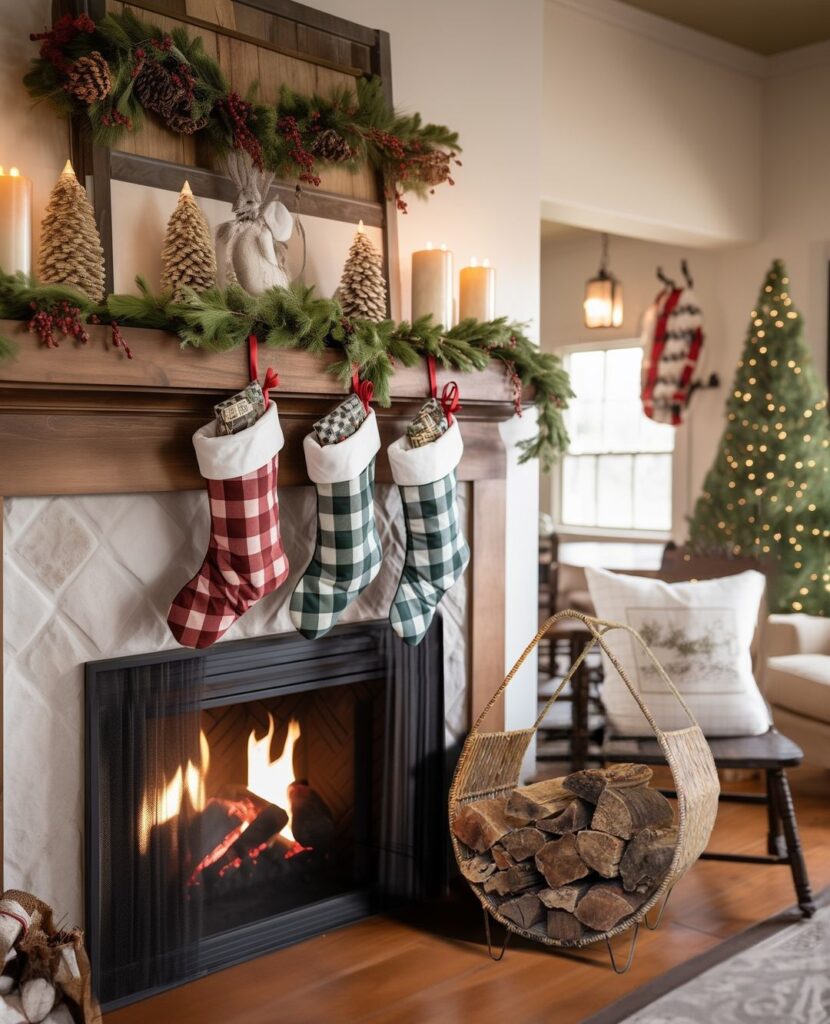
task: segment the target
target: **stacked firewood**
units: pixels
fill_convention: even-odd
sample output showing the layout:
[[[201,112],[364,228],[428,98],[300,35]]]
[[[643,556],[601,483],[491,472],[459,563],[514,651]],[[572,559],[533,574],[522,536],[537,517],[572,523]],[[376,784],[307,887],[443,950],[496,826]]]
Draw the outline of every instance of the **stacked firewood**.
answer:
[[[648,787],[653,771],[645,765],[621,764],[602,769],[592,769],[514,789],[507,795],[477,800],[460,806],[451,827],[467,856],[461,863],[461,872],[471,884],[482,889],[500,915],[522,929],[548,937],[564,944],[578,944],[615,928],[636,911],[653,895],[669,871],[678,838],[671,804],[658,790]]]
[[[26,892],[7,890],[0,900],[0,955],[4,964],[0,979],[0,1024],[101,1024],[100,1011],[93,996],[89,964],[82,933],[76,929],[67,930],[56,927],[51,907]]]

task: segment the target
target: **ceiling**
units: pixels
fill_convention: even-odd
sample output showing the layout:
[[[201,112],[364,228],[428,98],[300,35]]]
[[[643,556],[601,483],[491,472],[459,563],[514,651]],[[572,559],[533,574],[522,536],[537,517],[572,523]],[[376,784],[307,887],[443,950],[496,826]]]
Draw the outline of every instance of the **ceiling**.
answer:
[[[554,239],[557,242],[596,235],[596,232],[554,221],[542,219],[541,224],[541,239],[543,243]]]
[[[623,0],[630,5],[763,55],[772,55],[830,38],[830,2],[826,0]]]

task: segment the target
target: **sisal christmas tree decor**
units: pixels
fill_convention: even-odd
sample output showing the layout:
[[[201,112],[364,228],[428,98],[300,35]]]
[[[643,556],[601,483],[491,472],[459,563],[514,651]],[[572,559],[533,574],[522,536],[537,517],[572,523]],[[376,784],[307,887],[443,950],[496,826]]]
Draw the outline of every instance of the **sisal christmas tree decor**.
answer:
[[[100,302],[104,296],[104,264],[103,251],[92,208],[85,191],[78,181],[71,164],[68,160],[51,194],[41,228],[41,240],[38,262],[38,274],[42,283],[71,285],[84,293],[94,302]]]
[[[215,285],[217,269],[216,257],[210,227],[194,198],[188,182],[184,182],[176,207],[168,223],[162,251],[162,286],[165,291],[172,291],[175,300],[182,298],[185,288],[191,288],[198,293],[204,292]]]
[[[337,296],[345,316],[351,319],[362,319],[379,322],[385,319],[387,314],[386,297],[387,293],[381,257],[365,233],[361,221],[348,255],[342,274]]]
[[[771,266],[752,314],[748,335],[727,404],[727,422],[714,463],[707,476],[690,524],[690,543],[701,552],[716,550],[775,562],[771,583],[771,611],[830,615],[830,531],[827,524],[827,511],[830,506],[830,428],[827,411],[827,393],[820,383],[803,336],[802,318],[793,306],[785,267],[777,259]]]

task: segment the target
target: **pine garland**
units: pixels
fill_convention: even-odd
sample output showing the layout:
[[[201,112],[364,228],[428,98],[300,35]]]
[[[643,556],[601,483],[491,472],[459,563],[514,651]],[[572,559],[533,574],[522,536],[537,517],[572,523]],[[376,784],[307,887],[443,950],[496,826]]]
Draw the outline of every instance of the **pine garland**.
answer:
[[[205,53],[201,37],[191,38],[182,26],[169,33],[128,11],[108,14],[96,22],[86,15],[60,17],[49,31],[30,37],[42,44],[24,81],[32,97],[47,99],[62,115],[86,114],[96,143],[111,149],[126,132],[139,132],[147,112],[178,134],[201,133],[219,155],[234,149],[246,150],[257,167],[270,170],[280,177],[318,185],[320,167],[340,165],[354,170],[368,163],[381,173],[388,197],[406,212],[406,192],[424,196],[444,181],[453,185],[452,166],[460,149],[457,133],[438,125],[424,124],[418,114],[402,115],[388,106],[379,79],[357,79],[355,89],[338,87],[327,96],[303,96],[283,86],[277,105],[259,103],[254,92],[244,97],[231,90],[216,60]]]
[[[141,278],[137,279],[139,295],[111,295],[99,306],[71,288],[38,285],[22,274],[10,275],[0,272],[0,319],[33,320],[33,312],[53,310],[68,302],[88,322],[113,323],[113,345],[121,344],[118,324],[165,330],[179,335],[183,346],[223,352],[243,345],[253,333],[266,345],[278,349],[300,348],[318,356],[330,348],[339,349],[344,356],[330,370],[348,387],[354,372],[373,383],[375,398],[382,407],[391,405],[391,381],[397,367],[410,367],[431,354],[444,369],[467,373],[484,370],[494,359],[501,363],[513,385],[516,411],[521,414],[521,389],[532,389],[538,417],[538,434],[520,443],[522,462],[537,458],[547,471],[569,443],[562,414],[573,394],[567,374],[555,354],[542,353],[524,332],[524,325],[501,318],[483,323],[468,318],[447,331],[427,316],[410,323],[346,318],[338,301],[316,296],[312,287],[272,288],[260,296],[252,296],[236,285],[211,289],[201,294],[185,288],[179,301],[169,292],[155,296]],[[0,336],[0,359],[14,355],[12,342]]]

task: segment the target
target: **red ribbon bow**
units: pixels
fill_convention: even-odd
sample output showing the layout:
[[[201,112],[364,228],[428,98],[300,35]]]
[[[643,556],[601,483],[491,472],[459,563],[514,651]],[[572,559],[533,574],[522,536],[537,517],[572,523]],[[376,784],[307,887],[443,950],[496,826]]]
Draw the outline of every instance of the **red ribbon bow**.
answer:
[[[444,413],[450,426],[451,426],[454,420],[454,413],[461,409],[459,390],[456,382],[452,381],[446,384],[443,389],[440,401]]]
[[[365,411],[368,415],[370,404],[373,398],[373,382],[370,380],[360,380],[358,372],[354,371],[352,379],[352,385],[353,391],[358,397],[362,403]]]
[[[248,339],[249,351],[249,368],[251,381],[257,381],[259,377],[258,362],[258,340],[255,334],[251,334]],[[270,389],[278,387],[280,382],[278,373],[272,368],[267,367],[264,380],[262,384],[262,388],[264,399],[264,408],[268,408],[270,401],[269,393]]]

